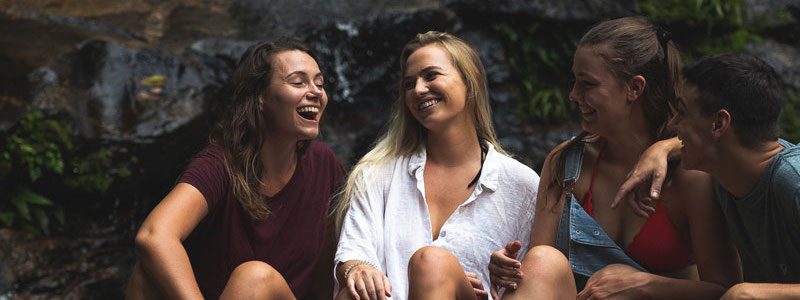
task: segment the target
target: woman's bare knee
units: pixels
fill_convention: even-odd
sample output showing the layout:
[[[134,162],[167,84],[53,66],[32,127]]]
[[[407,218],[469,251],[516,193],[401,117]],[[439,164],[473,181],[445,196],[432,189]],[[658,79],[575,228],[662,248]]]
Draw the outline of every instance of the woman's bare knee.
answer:
[[[452,272],[452,268],[456,267],[460,268],[457,258],[450,252],[442,248],[431,246],[427,246],[419,249],[413,254],[409,261],[408,269],[409,275],[435,277],[441,277],[442,273]]]
[[[537,274],[538,276],[557,277],[555,278],[567,276],[572,277],[572,273],[571,268],[567,259],[562,252],[551,246],[537,246],[529,250],[522,262],[521,268],[524,274]]]
[[[260,261],[249,261],[243,263],[236,267],[230,276],[221,296],[220,299],[295,299],[288,285],[280,273],[268,264]]]
[[[448,251],[438,247],[428,246],[419,249],[414,253],[409,261],[408,269],[409,287],[409,299],[447,299],[451,298],[460,299],[474,298],[475,294],[467,278],[456,257]]]
[[[575,282],[570,265],[566,257],[558,250],[550,246],[536,246],[528,251],[522,263],[521,270],[524,275],[516,290],[507,290],[504,299],[529,299],[533,298],[542,299],[575,299],[576,291]]]

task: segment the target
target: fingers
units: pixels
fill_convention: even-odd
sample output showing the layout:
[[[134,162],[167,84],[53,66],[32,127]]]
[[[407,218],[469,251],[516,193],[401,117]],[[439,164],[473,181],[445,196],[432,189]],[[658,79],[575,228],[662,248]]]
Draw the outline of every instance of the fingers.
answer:
[[[490,272],[493,263],[496,268],[515,270],[521,268],[521,263],[517,260],[506,255],[506,249],[505,249],[494,252],[490,257]]]
[[[392,297],[391,296],[392,287],[387,276],[385,275],[383,275],[383,283],[385,295],[388,297]]]
[[[391,290],[392,288],[387,277],[381,272],[371,268],[363,268],[365,269],[355,270],[348,279],[347,284],[348,290],[353,298],[357,300],[385,300],[387,296],[391,298]]]
[[[499,290],[498,292],[499,287],[497,285],[491,284],[490,287],[490,293],[492,297],[492,299],[500,299],[499,294]]]
[[[516,289],[517,286],[521,280],[521,278],[499,277],[501,276],[490,275],[491,284],[495,286],[502,287],[509,289]]]
[[[478,298],[481,299],[488,299],[488,292],[484,289],[483,284],[477,276],[477,274],[469,272],[465,272],[465,274],[470,283],[473,288],[473,290]]]
[[[474,279],[478,279],[477,274],[475,273],[469,272],[465,272],[465,276],[469,279],[471,280]]]
[[[373,286],[372,293],[375,297],[370,299],[374,299],[381,300],[386,300],[385,289],[383,284],[383,280],[381,277],[380,279],[376,278],[371,278],[373,282]]]
[[[358,300],[361,299],[369,299],[369,294],[368,296],[366,285],[363,281],[363,280],[360,279],[355,282],[355,290],[357,290],[357,292],[354,296],[354,298]]]
[[[636,205],[632,207],[634,207],[634,212],[638,215],[647,218],[655,212],[655,208],[651,204],[649,199],[641,201],[636,201]]]
[[[652,180],[652,182],[650,190],[650,195],[649,195],[652,199],[657,200],[659,199],[661,190],[665,179],[665,176],[663,172],[654,172]]]
[[[516,240],[515,241],[509,242],[505,247],[506,255],[510,258],[516,258],[518,252],[522,247],[522,245],[520,241]]]
[[[634,196],[633,192],[637,186],[643,182],[642,176],[635,174],[630,174],[626,180],[620,187],[612,203],[611,208],[617,208],[620,202],[624,199],[628,200],[629,203]]]
[[[473,288],[474,291],[476,295],[479,299],[488,299],[488,292],[482,289]]]
[[[576,300],[588,300],[591,295],[590,289],[591,287],[589,283],[588,282],[584,289],[579,292],[576,297]]]

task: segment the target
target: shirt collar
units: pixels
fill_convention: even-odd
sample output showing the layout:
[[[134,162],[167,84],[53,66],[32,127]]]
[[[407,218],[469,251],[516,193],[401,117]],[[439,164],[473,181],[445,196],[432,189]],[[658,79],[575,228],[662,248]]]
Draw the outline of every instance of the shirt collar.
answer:
[[[476,184],[476,188],[483,187],[493,191],[497,188],[500,163],[501,154],[495,150],[494,146],[490,143],[486,141],[487,149],[487,153],[485,158],[481,175]],[[421,172],[417,177],[417,173],[423,171],[426,160],[426,144],[421,144],[415,152],[410,157],[408,163],[408,171],[410,176],[420,179],[422,178]]]

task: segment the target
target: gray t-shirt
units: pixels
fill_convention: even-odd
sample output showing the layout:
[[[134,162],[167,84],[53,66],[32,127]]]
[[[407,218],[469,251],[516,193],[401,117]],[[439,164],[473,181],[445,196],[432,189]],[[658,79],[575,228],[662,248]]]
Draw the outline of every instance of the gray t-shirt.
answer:
[[[742,263],[744,278],[746,282],[800,283],[800,147],[781,139],[779,143],[786,148],[779,152],[770,163],[757,186],[747,196],[737,199],[714,180],[714,185],[717,197],[724,214],[733,239],[738,249]]]

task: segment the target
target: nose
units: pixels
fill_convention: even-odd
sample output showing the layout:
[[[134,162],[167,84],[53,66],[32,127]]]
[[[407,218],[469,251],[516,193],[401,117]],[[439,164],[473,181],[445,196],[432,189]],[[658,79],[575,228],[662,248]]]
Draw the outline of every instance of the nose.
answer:
[[[423,78],[419,78],[415,81],[414,86],[414,91],[416,95],[422,95],[428,92],[429,91],[428,86],[426,82]]]
[[[308,99],[313,100],[319,100],[325,92],[323,87],[319,86],[315,84],[309,84],[310,87],[306,95]]]
[[[581,95],[580,96],[578,89],[577,91],[576,84],[578,83],[573,83],[572,88],[570,91],[569,96],[568,96],[570,101],[577,102],[578,102]]]

